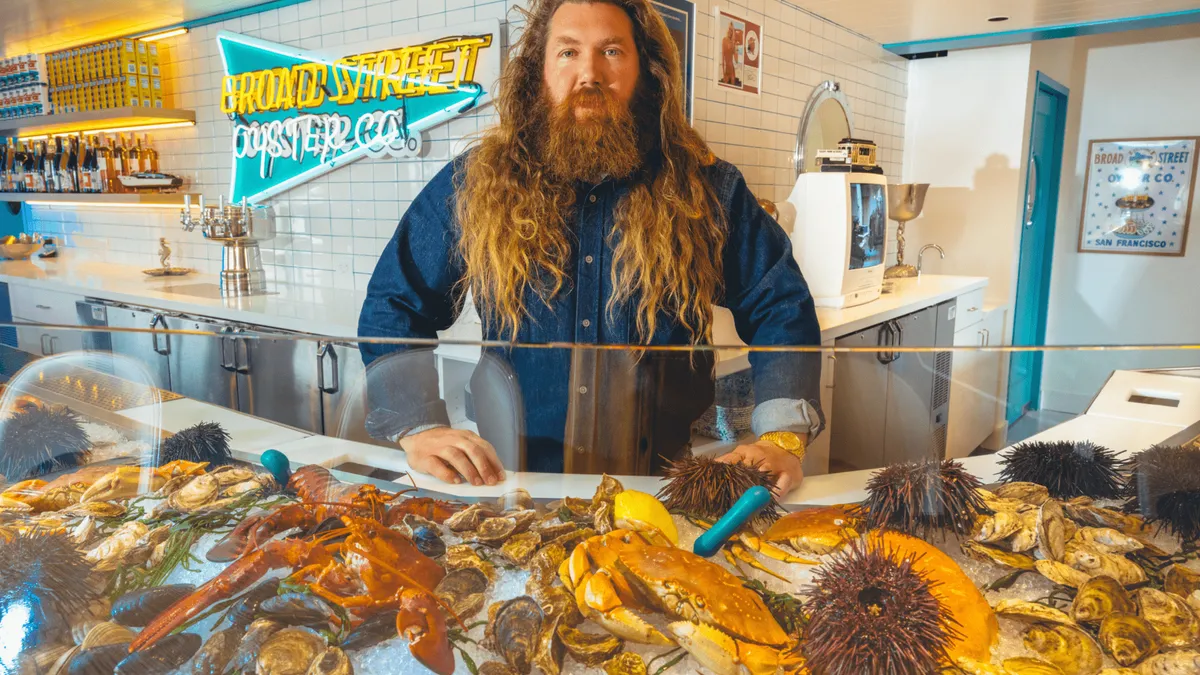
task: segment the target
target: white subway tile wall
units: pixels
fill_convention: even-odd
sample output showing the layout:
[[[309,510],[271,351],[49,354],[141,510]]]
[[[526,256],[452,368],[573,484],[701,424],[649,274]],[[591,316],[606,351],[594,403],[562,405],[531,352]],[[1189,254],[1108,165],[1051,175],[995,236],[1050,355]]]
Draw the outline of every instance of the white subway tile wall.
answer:
[[[890,179],[898,181],[901,172],[908,62],[883,50],[880,45],[780,0],[698,1],[694,124],[719,156],[737,165],[758,197],[784,201],[794,182],[792,157],[800,115],[813,88],[828,78],[841,82],[854,114],[856,135],[876,141],[881,165]],[[493,18],[502,20],[506,48],[518,35],[525,21],[519,11],[525,0],[309,0],[303,3],[202,27],[167,42],[168,83],[177,107],[196,110],[197,126],[153,133],[163,170],[182,176],[189,190],[212,200],[227,192],[231,169],[231,124],[217,108],[222,74],[214,35],[222,29],[308,48],[335,47],[369,39]],[[473,136],[496,120],[490,105],[431,131],[426,138],[426,155],[416,160],[364,160],[286,192],[272,201],[278,214],[278,237],[261,247],[268,280],[364,290],[377,258],[404,212],[423,186],[450,158],[468,146]],[[221,246],[180,228],[176,211],[37,206],[30,209],[30,229],[60,237],[67,256],[148,267],[157,264],[158,238],[165,237],[175,251],[174,263],[212,273],[220,271]],[[718,7],[764,25],[764,94],[754,97],[718,88],[714,82],[714,8]]]

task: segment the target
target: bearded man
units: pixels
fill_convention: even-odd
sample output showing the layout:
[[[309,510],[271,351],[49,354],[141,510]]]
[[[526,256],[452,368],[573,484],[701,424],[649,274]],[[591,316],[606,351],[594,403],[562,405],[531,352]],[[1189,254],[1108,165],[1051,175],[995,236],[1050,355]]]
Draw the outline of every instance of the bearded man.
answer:
[[[813,301],[782,230],[759,206],[736,167],[715,158],[685,117],[679,58],[667,28],[648,0],[531,0],[526,27],[504,71],[496,101],[500,121],[471,150],[449,163],[415,198],[377,264],[360,319],[360,336],[431,339],[454,322],[469,292],[481,317],[485,339],[515,343],[484,349],[511,368],[522,402],[524,465],[506,468],[558,472],[651,473],[689,448],[690,426],[714,401],[714,355],[703,347],[711,340],[714,303],[731,309],[739,335],[750,345],[819,345],[820,337]],[[451,428],[430,357],[369,385],[371,433],[397,441],[412,468],[449,481],[494,484],[506,476],[482,421],[479,434]],[[780,494],[801,481],[804,444],[824,426],[819,407],[819,356],[761,351],[750,355],[756,401],[752,423],[759,440],[741,445],[720,459],[755,463],[776,475]],[[375,359],[411,346],[363,342],[360,347],[370,373]],[[572,349],[520,347],[540,343],[575,343]],[[589,345],[635,345],[628,349],[600,349]],[[657,348],[692,344],[693,350]]]

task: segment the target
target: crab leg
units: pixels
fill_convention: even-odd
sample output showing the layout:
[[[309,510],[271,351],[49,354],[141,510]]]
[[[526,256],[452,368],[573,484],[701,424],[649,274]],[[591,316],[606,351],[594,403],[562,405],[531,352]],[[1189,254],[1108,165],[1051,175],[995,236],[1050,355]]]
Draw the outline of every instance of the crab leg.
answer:
[[[665,646],[673,644],[672,640],[663,634],[631,610],[623,603],[609,574],[604,571],[600,571],[585,577],[583,581],[576,586],[575,593],[577,604],[589,618],[593,619],[611,633],[626,640],[643,644]]]
[[[791,555],[782,549],[766,542],[760,537],[743,531],[739,536],[739,541],[747,548],[779,561],[792,564],[817,565],[820,562]]]
[[[768,574],[786,583],[790,584],[791,580],[771,570],[760,562],[748,551],[740,543],[731,543],[729,548],[733,556],[749,565],[753,568]]]

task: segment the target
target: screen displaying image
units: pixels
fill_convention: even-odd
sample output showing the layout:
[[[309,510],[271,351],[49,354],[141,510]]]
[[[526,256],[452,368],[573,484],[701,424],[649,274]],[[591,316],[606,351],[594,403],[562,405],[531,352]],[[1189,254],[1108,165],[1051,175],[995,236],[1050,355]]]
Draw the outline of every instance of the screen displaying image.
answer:
[[[854,270],[873,267],[882,264],[886,238],[886,209],[885,190],[883,185],[852,183],[850,187],[851,223],[851,240],[849,269]]]

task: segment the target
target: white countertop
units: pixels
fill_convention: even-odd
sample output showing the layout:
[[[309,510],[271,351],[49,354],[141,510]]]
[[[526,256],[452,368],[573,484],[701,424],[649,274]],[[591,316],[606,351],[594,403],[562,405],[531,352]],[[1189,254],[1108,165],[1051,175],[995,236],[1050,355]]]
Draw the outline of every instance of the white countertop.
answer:
[[[61,291],[122,303],[147,306],[182,313],[278,328],[284,330],[347,338],[356,337],[358,317],[365,294],[359,291],[311,286],[282,282],[269,282],[271,294],[241,298],[201,297],[185,291],[187,287],[218,284],[217,275],[196,274],[173,278],[150,278],[134,266],[71,260],[71,250],[65,250],[58,259],[0,262],[0,280],[12,285]],[[920,278],[897,280],[893,291],[868,304],[843,309],[817,309],[823,342],[939,303],[987,285],[987,278],[925,275]],[[727,310],[718,309],[713,343],[723,346],[744,346],[733,327],[732,317]],[[478,323],[463,321],[442,336],[446,339],[479,341]]]

